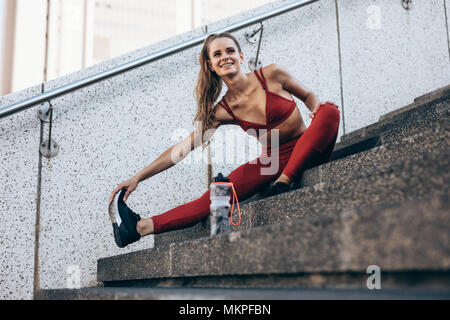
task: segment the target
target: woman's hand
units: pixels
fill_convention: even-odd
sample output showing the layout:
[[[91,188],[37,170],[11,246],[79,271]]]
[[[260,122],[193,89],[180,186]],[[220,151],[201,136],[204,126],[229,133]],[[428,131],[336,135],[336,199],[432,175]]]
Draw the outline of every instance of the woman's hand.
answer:
[[[123,200],[126,201],[131,192],[133,192],[137,187],[139,182],[137,178],[133,177],[119,184],[114,190],[111,194],[109,202],[110,203],[112,202],[117,192],[118,192],[123,189],[125,189],[127,190],[124,196]]]
[[[309,115],[310,118],[313,119],[317,111],[320,107],[321,106],[327,104],[335,104],[332,102],[328,101],[324,103],[319,103],[319,104]]]

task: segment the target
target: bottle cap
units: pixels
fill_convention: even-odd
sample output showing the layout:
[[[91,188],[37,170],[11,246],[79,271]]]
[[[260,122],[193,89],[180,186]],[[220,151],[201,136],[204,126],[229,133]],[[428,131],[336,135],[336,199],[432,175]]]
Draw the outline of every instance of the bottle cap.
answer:
[[[214,182],[230,182],[230,180],[226,177],[223,176],[222,173],[219,173],[217,177],[214,178]]]

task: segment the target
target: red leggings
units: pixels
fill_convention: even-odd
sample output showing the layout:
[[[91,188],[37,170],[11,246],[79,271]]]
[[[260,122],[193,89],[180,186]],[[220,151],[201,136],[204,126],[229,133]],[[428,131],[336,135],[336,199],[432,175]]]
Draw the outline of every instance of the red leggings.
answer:
[[[325,104],[320,106],[307,130],[299,137],[285,143],[275,150],[264,150],[258,158],[239,167],[230,173],[228,177],[233,184],[239,201],[244,201],[266,187],[283,173],[293,179],[307,169],[330,161],[337,137],[340,118],[340,112],[334,104]],[[154,228],[154,233],[160,233],[192,226],[210,214],[210,205],[209,190],[197,199],[172,209],[166,212],[152,217]],[[269,174],[262,172],[261,168],[269,168],[276,157],[279,159],[278,171]]]

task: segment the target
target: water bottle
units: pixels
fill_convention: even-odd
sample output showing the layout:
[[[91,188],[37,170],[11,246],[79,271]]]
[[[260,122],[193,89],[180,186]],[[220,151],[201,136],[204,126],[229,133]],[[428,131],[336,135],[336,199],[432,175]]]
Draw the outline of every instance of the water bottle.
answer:
[[[222,234],[231,233],[231,228],[229,219],[230,209],[230,201],[232,193],[231,192],[230,180],[219,173],[217,177],[214,178],[214,182],[210,186],[210,198],[211,202],[210,207],[210,226],[211,224],[210,233],[211,236]]]

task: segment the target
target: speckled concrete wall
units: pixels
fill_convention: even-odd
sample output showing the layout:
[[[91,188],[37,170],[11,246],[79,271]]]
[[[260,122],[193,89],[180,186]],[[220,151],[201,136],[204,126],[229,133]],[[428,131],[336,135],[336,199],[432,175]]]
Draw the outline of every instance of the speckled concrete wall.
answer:
[[[70,265],[79,267],[82,287],[95,285],[96,263],[97,258],[152,247],[153,237],[148,237],[124,249],[117,248],[113,240],[111,226],[107,213],[109,195],[116,186],[149,164],[165,150],[176,142],[174,132],[183,129],[187,132],[191,129],[195,102],[193,95],[194,81],[197,71],[195,67],[196,49],[192,49],[119,76],[54,101],[54,105],[61,114],[54,124],[53,132],[56,140],[61,146],[60,155],[43,163],[42,199],[42,227],[44,231],[41,240],[41,280],[44,288],[65,287]],[[143,182],[127,201],[128,205],[144,217],[159,213],[200,195],[205,186],[205,166],[200,163],[189,165],[181,164]],[[154,46],[150,49],[131,54],[123,60],[136,58],[156,50]],[[198,31],[192,33],[168,42],[178,42],[198,35]],[[101,67],[111,67],[114,63],[105,63]],[[61,83],[56,81],[50,85],[58,87]]]
[[[411,11],[403,9],[401,1],[381,0],[346,0],[338,1],[343,81],[343,98],[345,110],[345,131],[350,132],[377,121],[381,115],[411,103],[414,98],[450,83],[450,69],[444,6],[443,1],[413,0]]]
[[[157,158],[165,150],[190,132],[195,111],[193,92],[198,71],[199,46],[52,101],[57,113],[53,126],[53,139],[62,146],[57,157],[42,160],[41,229],[40,246],[40,276],[42,288],[63,288],[79,275],[81,287],[96,285],[96,261],[100,258],[151,247],[153,239],[148,237],[124,249],[118,249],[114,244],[107,210],[109,194],[118,183],[128,178]],[[413,98],[449,83],[447,34],[443,1],[416,0],[412,11],[403,10],[400,2],[385,0],[347,1],[323,0],[265,22],[260,55],[263,65],[277,63],[284,66],[323,101],[332,100],[344,111],[339,134],[351,131],[376,121],[380,115],[410,103]],[[8,231],[0,237],[0,246],[5,246],[7,254],[1,256],[0,298],[31,298],[33,278],[34,227],[38,164],[39,123],[33,109],[0,122],[3,161],[20,165],[0,167],[0,180],[5,181],[0,204],[13,218],[1,216],[1,223]],[[199,196],[206,188],[206,163],[200,148],[175,167],[142,183],[129,199],[129,206],[144,217],[160,213]],[[253,142],[248,145],[245,134],[234,127],[221,127],[213,138],[214,173],[228,173],[239,165],[258,156],[258,151]],[[203,32],[197,29],[98,65],[47,83],[46,89],[54,88],[199,35]],[[266,11],[285,2],[277,1],[208,26],[209,31]],[[256,56],[257,44],[248,44],[243,35],[254,26],[235,33],[242,46],[247,61]],[[39,88],[33,88],[2,98],[1,106],[34,95]],[[232,152],[228,142],[224,148],[223,139],[233,137],[241,144]],[[306,106],[296,99],[306,124],[310,123]],[[342,64],[342,97],[341,90],[340,60]],[[250,72],[248,66],[244,63],[244,72]],[[380,13],[379,25],[374,14]]]
[[[31,299],[33,290],[35,226],[38,174],[40,126],[40,121],[37,117],[35,110],[28,110],[22,113],[0,120],[0,225],[1,229],[0,236],[0,299]],[[0,97],[0,107],[6,106],[40,92],[40,87],[35,87],[13,94]]]
[[[446,10],[446,18],[447,38],[449,54],[449,60],[450,58],[450,1],[448,0],[444,0],[444,6]]]

